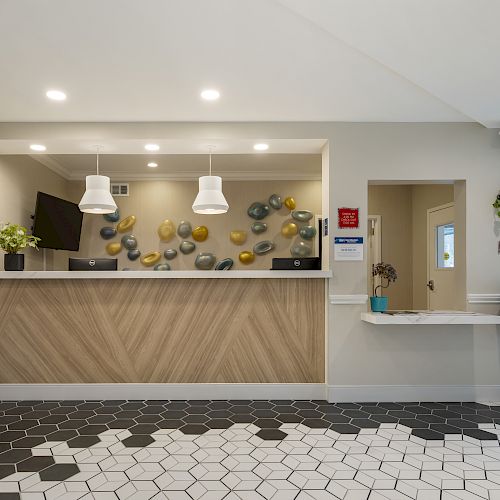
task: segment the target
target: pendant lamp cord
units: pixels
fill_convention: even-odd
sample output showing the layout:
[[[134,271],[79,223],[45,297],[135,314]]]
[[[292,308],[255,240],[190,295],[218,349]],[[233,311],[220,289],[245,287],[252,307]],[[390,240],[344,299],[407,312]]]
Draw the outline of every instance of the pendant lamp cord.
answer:
[[[96,151],[97,149],[96,156],[96,168],[97,174],[99,177],[99,154],[100,146],[96,146]]]
[[[212,173],[212,149],[213,148],[209,147],[209,174],[211,177]]]

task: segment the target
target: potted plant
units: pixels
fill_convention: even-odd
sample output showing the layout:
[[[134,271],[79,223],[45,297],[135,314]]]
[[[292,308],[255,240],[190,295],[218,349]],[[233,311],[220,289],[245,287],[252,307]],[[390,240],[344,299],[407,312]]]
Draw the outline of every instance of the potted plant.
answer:
[[[370,298],[371,308],[373,312],[386,312],[388,305],[388,296],[377,296],[377,292],[380,288],[381,291],[389,286],[391,282],[395,282],[397,278],[397,273],[395,269],[392,265],[381,262],[373,266],[372,271],[372,276],[373,296]],[[380,284],[375,287],[375,279],[378,275],[380,278]]]
[[[0,225],[0,248],[6,252],[4,259],[4,269],[7,271],[24,271],[24,254],[17,253],[20,251],[28,247],[38,249],[37,245],[40,239],[32,235],[28,235],[26,228],[19,225],[7,223],[9,224]]]

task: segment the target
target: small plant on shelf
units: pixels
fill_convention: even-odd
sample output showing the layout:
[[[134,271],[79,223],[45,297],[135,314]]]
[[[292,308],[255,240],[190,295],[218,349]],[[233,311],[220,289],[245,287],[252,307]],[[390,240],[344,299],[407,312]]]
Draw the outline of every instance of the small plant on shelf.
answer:
[[[494,207],[496,216],[498,218],[500,218],[500,194],[498,194],[493,204],[491,205]]]
[[[6,223],[8,224],[0,224],[0,248],[6,252],[4,259],[4,266],[5,270],[11,270],[22,271],[24,268],[24,255],[18,252],[28,247],[38,249],[38,244],[40,238],[28,234],[27,229],[21,225]]]
[[[377,292],[389,287],[390,283],[397,281],[397,272],[391,264],[381,262],[372,266],[372,283],[373,295],[370,299],[372,312],[383,312],[387,310],[388,302],[388,297],[382,295],[378,296]],[[380,284],[376,286],[376,279],[377,275],[380,279]]]

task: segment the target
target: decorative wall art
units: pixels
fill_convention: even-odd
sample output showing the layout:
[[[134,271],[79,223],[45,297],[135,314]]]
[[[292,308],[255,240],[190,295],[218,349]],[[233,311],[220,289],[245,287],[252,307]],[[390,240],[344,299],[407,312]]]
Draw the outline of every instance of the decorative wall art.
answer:
[[[298,227],[296,223],[292,222],[287,222],[282,226],[281,230],[281,234],[286,238],[292,238],[298,234]]]
[[[283,204],[280,196],[276,194],[272,194],[269,199],[269,205],[276,210],[280,210],[282,208]]]
[[[197,226],[192,232],[192,237],[195,241],[200,242],[201,242],[205,241],[208,237],[209,232],[207,227],[205,226]]]
[[[167,263],[161,263],[155,265],[154,268],[155,271],[170,271],[171,269],[170,265]]]
[[[116,236],[117,232],[115,228],[111,227],[102,227],[100,231],[100,235],[102,239],[107,240],[111,239]]]
[[[174,236],[176,233],[176,229],[174,224],[171,220],[167,219],[165,219],[160,225],[158,228],[157,232],[159,237],[161,241],[167,242],[171,240]]]
[[[258,255],[263,255],[269,252],[275,248],[275,244],[272,242],[268,240],[264,240],[255,244],[253,248],[253,252]]]
[[[128,250],[132,250],[136,249],[138,245],[137,238],[133,235],[125,235],[121,238],[121,242],[124,248]]]
[[[187,255],[191,253],[195,250],[196,246],[195,243],[188,241],[184,241],[180,244],[179,248],[182,254]]]
[[[245,243],[247,239],[247,232],[245,231],[240,230],[230,231],[230,241],[235,244],[237,245],[241,245]]]
[[[181,221],[178,226],[177,233],[181,238],[185,239],[189,237],[191,235],[192,231],[192,227],[190,222],[186,221]]]
[[[233,259],[229,258],[225,258],[217,262],[215,266],[215,270],[220,271],[230,270],[234,263]]]
[[[136,222],[136,218],[134,215],[130,215],[118,223],[117,227],[116,228],[119,233],[124,233],[129,231],[132,229]]]
[[[141,263],[146,266],[150,267],[156,264],[160,260],[161,256],[160,252],[156,251],[152,251],[145,254],[145,255],[141,257]]]
[[[260,234],[266,231],[267,231],[268,225],[267,227],[267,223],[261,222],[254,222],[253,224],[252,222],[251,229],[252,233],[256,234]]]
[[[129,250],[127,253],[127,257],[130,261],[134,261],[138,259],[140,257],[141,253],[138,249],[132,249],[134,250]]]
[[[168,260],[173,260],[177,255],[177,250],[173,248],[169,248],[164,251],[164,257]]]
[[[249,251],[242,251],[244,252],[240,252],[239,257],[240,262],[247,265],[253,263],[255,259],[255,255],[253,252]]]
[[[259,202],[255,202],[250,205],[250,206],[247,211],[247,214],[252,218],[256,220],[260,220],[264,219],[267,215],[269,215],[270,210],[269,205]]]
[[[199,254],[198,254],[195,260],[195,267],[201,270],[211,270],[214,265],[216,261],[216,256],[212,253],[207,252],[203,252]]]
[[[295,210],[296,206],[296,202],[294,198],[292,197],[288,197],[284,199],[284,204],[290,211]]]
[[[122,246],[121,242],[111,242],[113,243],[108,243],[105,248],[107,253],[111,256],[114,256],[121,252]]]
[[[104,220],[108,222],[114,223],[119,221],[120,217],[120,212],[118,208],[117,207],[116,211],[110,214],[103,214]]]

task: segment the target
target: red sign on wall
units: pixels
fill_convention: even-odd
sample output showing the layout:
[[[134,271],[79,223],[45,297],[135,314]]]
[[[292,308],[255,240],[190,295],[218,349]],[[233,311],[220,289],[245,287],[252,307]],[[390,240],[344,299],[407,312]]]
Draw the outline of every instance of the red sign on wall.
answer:
[[[343,207],[338,209],[338,228],[359,228],[359,208],[349,208]]]

